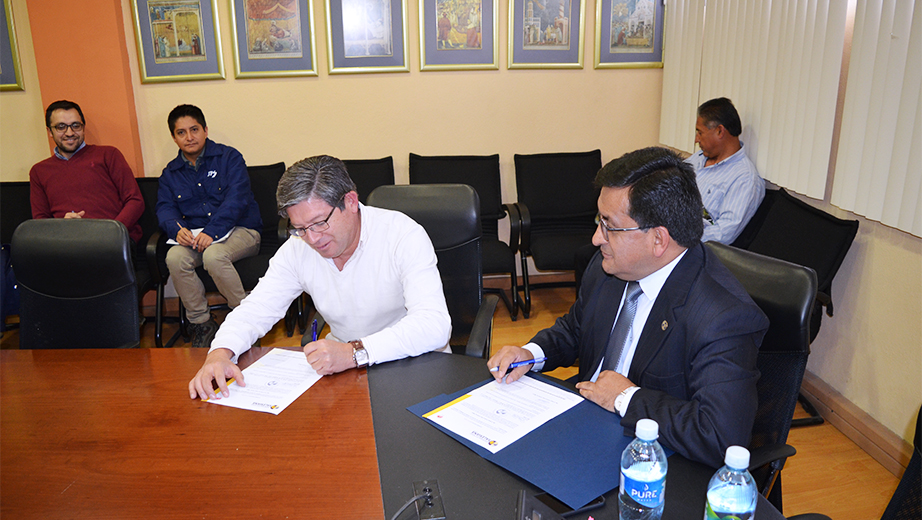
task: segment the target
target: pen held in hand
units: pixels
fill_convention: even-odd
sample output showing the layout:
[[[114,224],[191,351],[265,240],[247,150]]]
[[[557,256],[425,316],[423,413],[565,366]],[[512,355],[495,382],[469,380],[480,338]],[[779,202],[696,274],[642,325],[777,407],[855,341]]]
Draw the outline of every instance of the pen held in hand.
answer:
[[[539,358],[511,363],[507,369],[507,372],[513,369],[517,368],[521,366],[532,365],[536,363],[540,363],[545,361],[547,357],[543,357]],[[500,371],[498,366],[490,369],[490,372],[496,372]]]
[[[315,342],[318,340],[318,322],[315,318],[312,323],[311,331],[312,333],[312,341]]]

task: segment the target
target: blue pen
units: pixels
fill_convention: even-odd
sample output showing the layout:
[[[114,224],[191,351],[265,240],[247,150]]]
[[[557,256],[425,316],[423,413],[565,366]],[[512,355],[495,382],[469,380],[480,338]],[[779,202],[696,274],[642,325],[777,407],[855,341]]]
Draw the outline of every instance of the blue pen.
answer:
[[[545,357],[523,361],[515,362],[510,364],[507,370],[507,372],[518,367],[522,366],[531,365],[537,363],[543,362],[546,360],[546,357]],[[497,367],[490,368],[490,372],[497,372],[499,369],[498,365]]]
[[[312,333],[312,341],[316,342],[318,338],[318,323],[316,319],[314,319],[312,323],[311,331]]]

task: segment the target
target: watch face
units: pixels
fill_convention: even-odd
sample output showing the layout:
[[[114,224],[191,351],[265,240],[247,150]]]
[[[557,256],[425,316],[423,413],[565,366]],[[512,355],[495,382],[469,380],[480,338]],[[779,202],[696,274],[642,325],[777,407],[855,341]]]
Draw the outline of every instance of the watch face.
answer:
[[[368,355],[366,350],[364,348],[360,349],[355,349],[355,357],[356,361],[359,366],[368,364]]]

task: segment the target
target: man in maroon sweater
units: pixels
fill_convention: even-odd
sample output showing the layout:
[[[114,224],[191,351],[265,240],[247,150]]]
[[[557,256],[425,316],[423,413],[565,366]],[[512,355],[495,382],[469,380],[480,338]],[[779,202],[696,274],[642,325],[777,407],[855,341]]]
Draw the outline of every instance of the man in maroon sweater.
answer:
[[[53,156],[34,165],[30,172],[30,193],[33,218],[81,218],[114,219],[125,225],[133,242],[137,243],[143,234],[138,221],[145,207],[139,187],[129,166],[121,153],[115,147],[90,145],[85,144],[85,120],[81,109],[76,103],[62,100],[48,106],[45,116],[47,129],[56,144]]]

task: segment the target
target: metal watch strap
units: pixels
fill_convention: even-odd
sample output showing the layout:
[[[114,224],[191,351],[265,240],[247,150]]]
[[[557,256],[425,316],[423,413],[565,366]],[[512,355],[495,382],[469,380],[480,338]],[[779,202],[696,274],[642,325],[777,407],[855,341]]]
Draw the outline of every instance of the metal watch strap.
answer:
[[[353,346],[353,361],[356,368],[363,368],[368,366],[368,359],[367,352],[361,340],[353,340],[348,342]],[[357,354],[359,350],[363,351],[364,357],[364,361],[360,364],[357,357]]]

